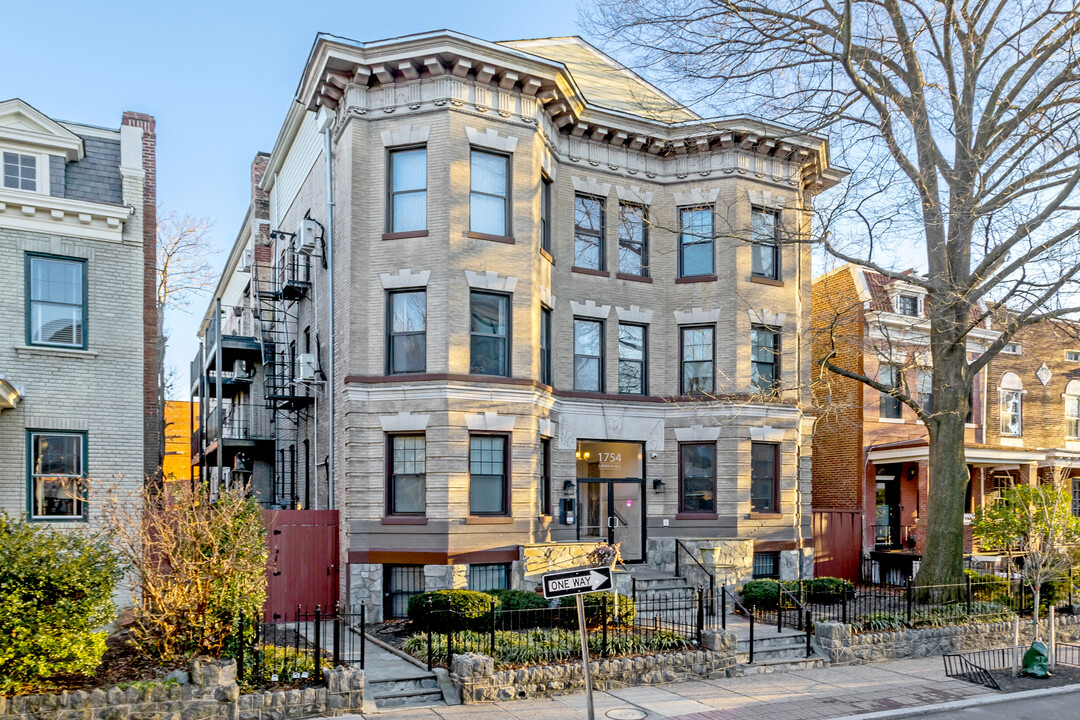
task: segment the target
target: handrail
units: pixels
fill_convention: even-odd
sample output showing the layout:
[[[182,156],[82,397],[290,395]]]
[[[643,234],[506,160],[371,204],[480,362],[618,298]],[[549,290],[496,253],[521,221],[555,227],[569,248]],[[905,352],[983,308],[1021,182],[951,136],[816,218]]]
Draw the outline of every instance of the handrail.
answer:
[[[777,583],[778,588],[777,619],[777,626],[778,632],[782,627],[782,622],[783,608],[782,597],[785,593],[791,599],[797,612],[797,625],[796,629],[803,630],[803,621],[805,610],[805,605],[778,580]]]
[[[676,566],[675,573],[677,577],[681,577],[679,570],[679,553],[680,547],[687,555],[709,579],[709,601],[708,606],[710,615],[715,615],[715,575],[706,568],[689,550],[677,537],[675,540],[676,545],[675,562]]]
[[[750,610],[740,602],[735,591],[728,593],[725,585],[721,588],[722,598],[722,629],[726,630],[726,603],[727,597],[730,597],[734,605],[737,609],[741,610],[743,615],[748,618],[749,626],[748,651],[748,664],[752,664],[754,657],[754,637],[755,617],[752,607]]]

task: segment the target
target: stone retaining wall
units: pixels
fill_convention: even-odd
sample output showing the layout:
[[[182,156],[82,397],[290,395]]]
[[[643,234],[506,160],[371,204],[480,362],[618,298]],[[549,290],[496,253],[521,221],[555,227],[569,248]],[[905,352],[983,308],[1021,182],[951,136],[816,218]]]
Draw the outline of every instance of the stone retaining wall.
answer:
[[[854,664],[896,659],[924,657],[956,652],[965,652],[997,648],[1011,645],[1013,641],[1013,622],[990,623],[884,632],[853,634],[848,624],[828,622],[816,624],[814,643],[818,653],[834,664]],[[1061,642],[1074,642],[1080,639],[1080,616],[1065,615],[1056,618],[1056,641]],[[1020,620],[1020,645],[1029,645],[1033,639],[1031,619]],[[1049,640],[1049,620],[1040,622],[1042,639]]]
[[[203,662],[196,660],[192,665],[188,683],[159,682],[139,683],[125,689],[118,687],[44,695],[0,697],[0,720],[285,720],[356,713],[363,710],[364,670],[340,667],[334,670],[323,670],[327,686],[241,694],[236,681],[236,661]]]
[[[682,681],[700,678],[724,678],[736,664],[735,654],[736,644],[735,634],[707,631],[703,650],[598,660],[590,663],[593,689],[602,690]],[[458,688],[464,704],[505,700],[547,697],[581,691],[585,688],[582,662],[537,666],[495,672],[493,658],[481,654],[469,653],[454,656],[450,677]]]

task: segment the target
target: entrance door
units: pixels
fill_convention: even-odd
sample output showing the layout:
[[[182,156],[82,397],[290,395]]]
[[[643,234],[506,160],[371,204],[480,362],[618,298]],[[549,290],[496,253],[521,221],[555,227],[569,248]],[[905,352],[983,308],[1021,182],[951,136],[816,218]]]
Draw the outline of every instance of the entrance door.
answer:
[[[578,540],[584,542],[619,543],[623,561],[631,563],[644,561],[644,473],[643,446],[639,443],[601,442],[603,441],[578,443]]]

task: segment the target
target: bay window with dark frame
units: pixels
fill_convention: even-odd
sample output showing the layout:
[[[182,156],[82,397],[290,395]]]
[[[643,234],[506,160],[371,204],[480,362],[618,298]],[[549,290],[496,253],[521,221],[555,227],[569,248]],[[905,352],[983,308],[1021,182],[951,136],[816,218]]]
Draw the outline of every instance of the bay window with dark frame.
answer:
[[[679,448],[679,513],[716,515],[716,442],[711,443],[680,443]]]
[[[501,376],[510,377],[510,334],[511,328],[510,295],[476,290],[470,292],[470,374]]]
[[[30,502],[29,514],[31,519],[50,520],[86,520],[85,480],[86,476],[86,433],[44,430],[31,430],[27,432],[28,452],[28,475]]]
[[[761,513],[779,513],[779,485],[780,447],[777,443],[751,442],[751,511]]]
[[[640,395],[647,395],[647,326],[638,324],[620,323],[618,327],[618,390],[619,394]]]
[[[552,319],[552,310],[543,305],[540,310],[539,346],[540,356],[540,382],[549,386],[553,385],[552,368],[552,349],[551,345]]]
[[[680,395],[703,395],[713,393],[715,389],[715,326],[684,326],[679,328],[680,336]]]
[[[781,332],[776,328],[763,325],[752,325],[751,330],[751,379],[754,389],[760,393],[769,394],[775,393],[780,389],[781,375],[780,362],[781,344]]]
[[[387,295],[387,374],[423,373],[426,369],[426,289],[392,290]]]
[[[576,194],[574,209],[575,226],[574,231],[574,266],[578,268],[599,271],[605,270],[605,199],[589,195]]]
[[[619,274],[645,278],[649,277],[648,238],[648,215],[646,206],[630,203],[619,203]]]
[[[470,232],[498,238],[511,236],[510,176],[510,156],[502,153],[472,148],[470,156]]]
[[[604,391],[604,332],[603,321],[589,318],[574,318],[574,390],[599,393]]]
[[[550,255],[552,251],[552,191],[553,181],[545,175],[541,174],[540,179],[540,249]]]
[[[779,280],[781,276],[780,261],[779,217],[778,211],[754,207],[751,210],[752,257],[751,276],[771,280]]]
[[[550,516],[552,512],[552,488],[551,465],[551,438],[540,438],[538,446],[539,494],[538,503],[540,516]]]
[[[426,512],[426,437],[422,434],[390,434],[387,439],[388,451],[387,474],[387,516],[423,516]]]
[[[387,233],[419,233],[427,229],[427,157],[426,146],[395,148],[388,151],[387,160],[389,168],[387,194]]]
[[[86,325],[88,300],[87,283],[87,263],[84,259],[26,253],[26,314],[27,344],[52,346],[76,349],[87,349]]]
[[[509,516],[509,485],[510,477],[509,436],[505,434],[483,434],[475,433],[469,435],[469,471],[470,475],[469,498],[469,514],[475,516]]]
[[[695,206],[678,208],[678,278],[711,276],[715,274],[714,230],[713,210],[711,206]]]

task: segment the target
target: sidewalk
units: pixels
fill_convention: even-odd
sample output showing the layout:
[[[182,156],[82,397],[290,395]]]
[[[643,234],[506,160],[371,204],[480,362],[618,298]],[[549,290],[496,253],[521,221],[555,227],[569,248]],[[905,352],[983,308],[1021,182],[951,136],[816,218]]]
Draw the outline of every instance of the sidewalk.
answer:
[[[658,720],[662,718],[681,718],[685,720],[812,720],[934,704],[985,695],[994,691],[962,681],[945,678],[941,657],[926,658],[716,680],[705,680],[647,687],[636,687],[595,693],[596,720]],[[380,713],[392,720],[583,720],[586,698],[580,693],[547,699],[400,710]],[[344,716],[350,720],[361,716]]]

